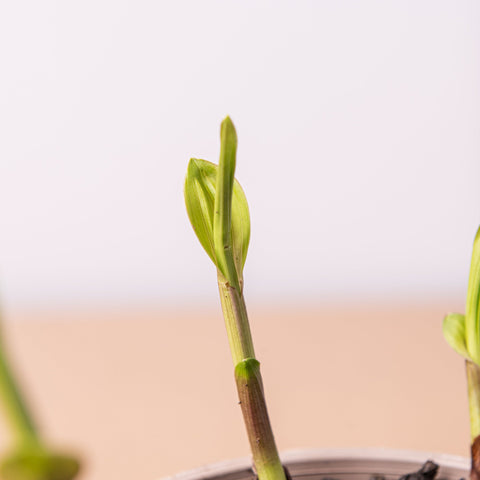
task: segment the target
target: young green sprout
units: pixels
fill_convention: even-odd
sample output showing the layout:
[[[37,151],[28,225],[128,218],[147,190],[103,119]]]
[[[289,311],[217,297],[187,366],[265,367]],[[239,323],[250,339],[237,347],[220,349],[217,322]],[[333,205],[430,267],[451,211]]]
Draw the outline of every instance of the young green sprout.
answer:
[[[466,367],[470,420],[471,440],[471,450],[472,460],[470,476],[471,480],[480,480],[480,227],[474,241],[467,294],[466,309],[465,315],[454,313],[447,315],[444,320],[443,327],[444,336],[452,348],[466,359]]]
[[[234,178],[236,160],[237,138],[235,128],[228,116],[221,124],[221,133],[220,159],[218,166],[206,161],[192,158],[189,163],[185,184],[185,199],[188,215],[194,230],[202,246],[217,268],[217,277],[221,303],[234,366],[237,389],[251,449],[255,468],[259,480],[285,480],[285,473],[279,458],[268,415],[258,361],[256,360],[243,293],[243,269],[248,249],[250,234],[250,223],[248,205],[244,194],[239,184]]]
[[[11,452],[0,461],[0,479],[5,480],[72,480],[77,474],[79,470],[79,463],[75,458],[52,450],[45,444],[38,431],[24,399],[21,394],[7,359],[5,347],[0,338],[0,398],[7,422],[10,427],[14,442],[14,446]]]

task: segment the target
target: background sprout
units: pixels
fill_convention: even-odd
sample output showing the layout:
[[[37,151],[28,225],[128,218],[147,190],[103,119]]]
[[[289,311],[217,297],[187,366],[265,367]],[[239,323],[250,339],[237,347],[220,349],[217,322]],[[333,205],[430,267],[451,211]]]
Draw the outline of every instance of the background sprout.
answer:
[[[467,294],[466,309],[465,315],[454,313],[447,315],[443,323],[443,330],[445,338],[454,350],[466,359],[466,367],[470,420],[472,464],[470,476],[472,480],[480,480],[480,227],[475,236]]]
[[[51,449],[43,440],[38,431],[32,415],[24,398],[21,393],[7,358],[5,345],[0,337],[0,398],[7,422],[10,427],[14,442],[13,450],[0,461],[0,479],[5,480],[72,480],[77,474],[79,470],[79,463],[74,457]]]
[[[255,355],[243,293],[243,268],[246,258],[250,235],[250,223],[248,205],[244,194],[239,184],[234,178],[236,159],[237,138],[234,125],[227,116],[221,125],[220,161],[218,166],[206,161],[192,158],[188,166],[184,192],[187,211],[194,230],[201,244],[217,268],[217,278],[221,303],[235,371],[236,385],[253,457],[253,461],[259,480],[285,480],[285,473],[279,457],[269,419],[265,400],[259,362],[255,359]]]

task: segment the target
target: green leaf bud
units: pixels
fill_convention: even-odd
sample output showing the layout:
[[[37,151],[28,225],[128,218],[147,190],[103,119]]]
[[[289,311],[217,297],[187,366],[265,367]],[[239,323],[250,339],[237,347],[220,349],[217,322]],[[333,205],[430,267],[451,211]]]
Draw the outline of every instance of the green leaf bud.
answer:
[[[248,205],[245,195],[240,185],[234,178],[236,147],[237,143],[235,131],[231,120],[227,117],[222,124],[221,133],[221,142],[220,165],[218,166],[205,160],[191,158],[188,166],[184,192],[187,212],[193,228],[201,244],[223,277],[235,288],[240,288],[242,281],[243,268],[246,260],[250,236],[250,221]]]

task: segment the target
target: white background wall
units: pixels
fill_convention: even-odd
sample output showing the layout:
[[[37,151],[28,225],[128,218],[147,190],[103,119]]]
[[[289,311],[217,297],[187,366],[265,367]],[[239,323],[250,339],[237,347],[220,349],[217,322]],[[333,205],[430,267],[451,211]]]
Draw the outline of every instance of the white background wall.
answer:
[[[175,1],[101,0],[77,2],[28,0],[2,3],[0,18],[0,272],[2,296],[6,305],[58,304],[68,302],[161,302],[216,301],[215,271],[193,235],[184,210],[182,188],[187,162],[191,156],[217,161],[220,121],[228,113],[236,123],[239,140],[237,176],[248,196],[252,219],[252,240],[245,273],[249,299],[293,299],[418,297],[464,293],[473,238],[480,219],[480,5],[476,0],[248,1]]]

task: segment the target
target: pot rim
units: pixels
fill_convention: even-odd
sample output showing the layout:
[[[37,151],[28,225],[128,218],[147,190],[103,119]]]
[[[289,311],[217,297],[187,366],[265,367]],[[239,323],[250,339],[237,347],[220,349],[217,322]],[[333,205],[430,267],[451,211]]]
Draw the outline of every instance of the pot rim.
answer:
[[[375,462],[379,464],[391,464],[400,468],[399,472],[407,473],[409,468],[415,469],[417,465],[421,465],[427,460],[431,460],[440,465],[441,473],[446,473],[453,470],[461,470],[468,472],[470,468],[470,459],[465,457],[455,455],[425,451],[394,449],[380,447],[354,448],[309,448],[288,450],[280,453],[281,460],[291,471],[300,465],[311,463],[321,463],[328,467],[331,474],[335,473],[334,463],[342,462],[343,464],[338,471],[355,471],[361,463]],[[234,459],[217,462],[182,472],[163,478],[163,480],[206,480],[236,473],[250,474],[252,465],[251,457],[243,457]]]

